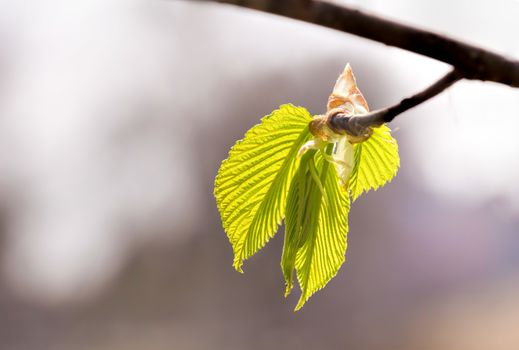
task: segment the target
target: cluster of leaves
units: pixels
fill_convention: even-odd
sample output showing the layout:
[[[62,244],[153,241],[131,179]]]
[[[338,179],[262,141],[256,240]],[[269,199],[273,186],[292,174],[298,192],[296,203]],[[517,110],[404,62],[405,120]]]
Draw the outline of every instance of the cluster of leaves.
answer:
[[[299,158],[298,151],[312,137],[307,126],[313,119],[307,109],[286,104],[262,119],[261,124],[255,126],[246,133],[244,139],[237,142],[230,151],[228,159],[223,161],[215,181],[215,196],[224,227],[234,251],[234,268],[242,273],[242,262],[257,252],[275,235],[281,222],[285,218],[285,236],[281,266],[286,285],[285,297],[292,290],[294,269],[301,289],[301,296],[295,310],[299,310],[312,294],[325,286],[335,275],[344,261],[347,243],[349,200],[354,201],[363,193],[380,187],[393,178],[399,166],[398,148],[395,140],[391,137],[389,128],[384,125],[374,129],[370,139],[354,145],[355,164],[346,189],[341,185],[335,167],[326,158],[334,153],[334,144],[330,144],[321,151],[311,150]]]

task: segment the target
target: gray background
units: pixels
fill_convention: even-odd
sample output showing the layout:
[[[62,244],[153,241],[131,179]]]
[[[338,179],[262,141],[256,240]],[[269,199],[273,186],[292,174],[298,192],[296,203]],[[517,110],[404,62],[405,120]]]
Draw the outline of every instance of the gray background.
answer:
[[[398,49],[291,20],[215,4],[193,4],[181,1],[0,1],[0,349],[416,349],[517,349],[519,345],[519,137],[519,91],[495,84],[463,81],[439,96],[398,117],[392,125],[400,147],[402,168],[394,182],[358,200],[351,210],[347,258],[339,274],[300,311],[293,314],[298,294],[283,299],[284,286],[280,269],[282,230],[262,251],[246,263],[244,276],[232,270],[232,252],[221,226],[212,195],[214,177],[230,146],[264,115],[287,101],[307,107],[314,115],[322,112],[334,82],[346,62],[351,62],[360,87],[372,109],[386,106],[428,85],[448,70],[448,66]],[[358,1],[346,2],[378,14],[434,30],[519,58],[519,1]]]

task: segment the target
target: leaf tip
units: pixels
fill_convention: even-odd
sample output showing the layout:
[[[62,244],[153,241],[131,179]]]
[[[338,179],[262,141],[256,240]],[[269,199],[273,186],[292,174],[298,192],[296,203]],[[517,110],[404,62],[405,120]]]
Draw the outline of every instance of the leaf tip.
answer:
[[[299,300],[298,303],[295,308],[294,311],[295,312],[299,311],[303,306],[305,304],[306,300],[303,295],[302,295]]]
[[[242,266],[243,263],[240,259],[239,261],[235,261],[233,264],[234,269],[238,272],[242,274],[245,272],[243,271]]]
[[[287,283],[285,290],[284,297],[287,298],[291,292],[292,286],[291,282],[290,284]]]

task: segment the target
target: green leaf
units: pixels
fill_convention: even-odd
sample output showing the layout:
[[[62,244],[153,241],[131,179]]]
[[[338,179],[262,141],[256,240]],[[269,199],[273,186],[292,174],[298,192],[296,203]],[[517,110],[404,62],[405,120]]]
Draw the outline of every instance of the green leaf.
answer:
[[[244,139],[237,142],[231,150],[227,159],[223,161],[215,181],[215,197],[224,228],[235,252],[233,265],[240,273],[243,261],[262,248],[275,233],[284,216],[287,193],[293,176],[299,162],[297,155],[300,148],[309,138],[308,124],[311,120],[311,114],[304,108],[286,104],[262,119],[261,124],[255,126],[246,133]]]
[[[396,174],[400,165],[400,161],[398,153],[398,146],[396,140],[391,136],[389,127],[383,125],[372,129],[373,133],[369,139],[363,142],[354,145],[355,159],[355,164],[349,184],[349,188],[351,192],[352,200],[355,201],[363,192],[367,192],[372,189],[376,190],[391,180]]]
[[[285,224],[285,236],[281,264],[282,270],[286,285],[285,298],[290,292],[293,285],[293,273],[295,266],[295,262],[297,251],[301,243],[304,225],[308,223],[306,219],[309,218],[305,214],[311,188],[312,175],[310,174],[308,164],[311,158],[313,158],[316,152],[314,149],[305,153],[302,158],[298,169],[291,184],[287,198],[287,202]]]
[[[300,241],[298,247],[295,263],[298,279],[302,293],[295,310],[299,310],[313,293],[324,287],[336,274],[345,259],[346,243],[348,228],[348,215],[350,204],[348,193],[341,189],[335,167],[320,158],[318,162],[317,167],[320,172],[320,179],[329,201],[323,201],[322,195],[318,185],[314,181],[310,181],[309,198],[304,202],[305,208]],[[333,145],[329,145],[326,153],[331,154]],[[287,222],[291,221],[287,212]]]

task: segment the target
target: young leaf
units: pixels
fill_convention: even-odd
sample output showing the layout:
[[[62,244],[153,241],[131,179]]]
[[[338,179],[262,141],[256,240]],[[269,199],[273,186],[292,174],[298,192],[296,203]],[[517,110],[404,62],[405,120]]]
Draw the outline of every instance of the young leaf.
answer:
[[[302,291],[300,299],[295,310],[299,310],[313,293],[324,287],[336,274],[345,259],[346,243],[348,228],[348,214],[350,206],[349,196],[341,188],[335,168],[321,158],[317,165],[320,172],[320,179],[329,200],[325,202],[317,185],[312,180],[309,198],[305,203],[305,217],[307,221],[303,224],[302,240],[296,256],[296,267],[298,280]],[[328,146],[328,154],[331,154],[332,147]]]
[[[351,191],[352,200],[355,201],[363,192],[367,192],[372,189],[376,190],[391,180],[396,174],[400,165],[400,161],[398,153],[398,146],[396,140],[391,136],[389,127],[383,125],[372,129],[373,133],[369,139],[363,142],[354,145],[355,157],[355,165],[349,183],[349,188]]]
[[[350,199],[355,200],[363,193],[380,187],[393,178],[399,167],[398,146],[390,134],[390,129],[384,125],[355,135],[338,131],[330,123],[333,117],[339,113],[346,115],[361,115],[368,112],[368,106],[357,85],[350,66],[346,65],[329,97],[326,114],[313,117],[303,108],[285,104],[270,115],[262,119],[262,123],[249,130],[243,140],[237,142],[220,168],[215,183],[215,195],[224,228],[234,249],[234,268],[240,272],[243,261],[259,250],[275,233],[285,214],[285,238],[281,266],[286,285],[285,296],[292,290],[294,269],[302,292],[296,310],[300,309],[312,294],[325,286],[336,274],[345,259]]]
[[[293,271],[295,267],[295,262],[297,251],[301,243],[303,227],[307,224],[308,218],[306,214],[306,207],[310,190],[312,176],[309,172],[308,165],[309,160],[313,157],[316,151],[314,150],[305,154],[302,158],[299,166],[290,187],[287,199],[285,226],[285,236],[281,264],[283,274],[286,286],[285,293],[285,298],[290,293],[293,283]]]
[[[225,230],[234,249],[234,260],[233,265],[240,273],[243,261],[259,250],[275,233],[284,216],[287,192],[299,161],[297,154],[300,148],[309,138],[308,124],[311,120],[311,116],[306,109],[286,104],[262,119],[261,124],[255,126],[246,133],[244,139],[237,142],[231,150],[227,159],[223,161],[215,181],[215,197]]]

